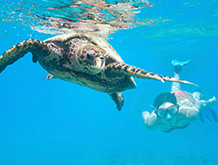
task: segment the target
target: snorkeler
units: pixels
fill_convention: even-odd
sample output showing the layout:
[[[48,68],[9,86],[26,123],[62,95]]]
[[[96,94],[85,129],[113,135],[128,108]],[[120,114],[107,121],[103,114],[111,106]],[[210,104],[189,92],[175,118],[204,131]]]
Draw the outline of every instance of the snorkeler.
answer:
[[[190,122],[195,121],[198,116],[200,112],[200,118],[203,122],[208,120],[213,121],[218,121],[215,109],[213,107],[216,103],[216,98],[214,97],[208,100],[205,99],[201,91],[197,90],[193,93],[186,92],[180,89],[180,83],[172,82],[171,92],[163,93],[157,96],[152,107],[154,108],[153,112],[149,113],[148,111],[144,111],[142,115],[144,119],[145,125],[148,129],[152,130],[154,129],[158,129],[164,132],[170,132],[175,129],[182,129],[188,126]],[[173,59],[172,63],[174,67],[174,77],[179,79],[179,75],[181,71],[184,66],[190,63],[190,60],[183,62],[178,61]]]

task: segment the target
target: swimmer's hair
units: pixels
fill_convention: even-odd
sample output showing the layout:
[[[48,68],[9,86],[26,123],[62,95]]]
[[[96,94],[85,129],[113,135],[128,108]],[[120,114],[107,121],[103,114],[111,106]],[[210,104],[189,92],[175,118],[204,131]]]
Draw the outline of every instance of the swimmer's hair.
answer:
[[[177,101],[174,93],[166,92],[168,93],[162,93],[155,98],[153,106],[157,109],[164,103],[167,102],[169,102],[175,105],[177,104]]]

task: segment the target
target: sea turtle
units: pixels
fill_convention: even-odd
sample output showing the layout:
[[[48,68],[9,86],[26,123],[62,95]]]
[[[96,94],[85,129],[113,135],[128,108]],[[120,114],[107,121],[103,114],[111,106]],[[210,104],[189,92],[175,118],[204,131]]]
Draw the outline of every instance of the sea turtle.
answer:
[[[28,39],[15,45],[6,51],[0,58],[0,73],[8,66],[29,52],[33,53],[32,54],[33,63],[39,62],[43,68],[47,70],[49,73],[45,80],[57,78],[82,85],[99,91],[108,93],[117,106],[117,110],[121,110],[124,102],[123,95],[119,92],[129,89],[135,88],[136,85],[132,77],[147,79],[153,79],[163,81],[173,81],[188,84],[192,84],[190,82],[156,74],[152,73],[124,63],[122,59],[109,43],[102,38],[90,33],[70,33],[56,36],[43,41],[35,39]]]

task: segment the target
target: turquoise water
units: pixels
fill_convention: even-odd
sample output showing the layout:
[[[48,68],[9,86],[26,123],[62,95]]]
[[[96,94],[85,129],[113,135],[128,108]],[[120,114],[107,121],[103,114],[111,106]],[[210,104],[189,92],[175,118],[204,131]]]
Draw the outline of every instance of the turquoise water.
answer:
[[[83,164],[97,164],[101,165],[108,164],[114,165],[169,164],[206,164],[213,165],[218,164],[218,127],[216,122],[201,123],[199,119],[190,124],[186,129],[173,131],[167,134],[156,130],[151,132],[145,128],[141,115],[144,110],[152,111],[151,105],[154,99],[159,93],[170,91],[171,82],[163,83],[159,81],[136,79],[137,88],[132,90],[124,91],[125,103],[123,108],[119,113],[114,103],[107,94],[98,92],[91,89],[57,79],[46,81],[44,79],[48,73],[38,64],[32,63],[31,53],[7,68],[0,76],[0,165],[60,165]],[[170,76],[173,76],[173,68],[170,61],[174,59],[183,60],[192,59],[191,63],[182,70],[181,78],[199,85],[207,98],[214,96],[218,97],[218,73],[217,69],[218,39],[218,1],[214,0],[166,1],[150,1],[153,6],[133,10],[141,12],[123,21],[115,22],[117,26],[120,22],[124,25],[120,27],[115,26],[117,31],[109,35],[109,42],[121,56],[125,62],[152,72]],[[54,3],[44,0],[40,0],[36,2],[16,0],[13,4],[2,0],[0,30],[0,52],[2,53],[15,44],[29,38],[36,38],[40,40],[44,40],[61,32],[61,28],[53,28],[48,24],[50,15],[56,18],[66,18],[79,22],[88,19],[83,8],[66,8],[62,6],[69,6],[73,1],[58,1]],[[109,26],[115,18],[101,9],[106,22]],[[182,84],[182,89],[190,92],[195,91],[195,87]],[[136,1],[131,1],[134,7],[147,6]],[[39,32],[34,26],[49,28]],[[50,6],[60,8],[59,10],[44,8]],[[107,1],[108,4],[115,4],[119,1]],[[40,21],[45,24],[38,25]],[[133,22],[137,19],[140,23]],[[90,7],[86,3],[85,8]],[[23,3],[23,7],[18,6]],[[38,17],[33,16],[37,13]],[[217,104],[214,108],[218,109]]]

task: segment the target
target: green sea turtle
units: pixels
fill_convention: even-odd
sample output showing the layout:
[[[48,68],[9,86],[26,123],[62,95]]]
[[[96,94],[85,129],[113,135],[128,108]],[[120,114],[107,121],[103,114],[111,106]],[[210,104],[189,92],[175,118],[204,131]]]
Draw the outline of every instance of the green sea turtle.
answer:
[[[119,92],[129,89],[135,88],[136,85],[132,77],[147,79],[153,79],[163,81],[173,81],[188,84],[193,84],[187,81],[177,79],[152,73],[124,63],[122,59],[109,43],[102,38],[89,33],[71,33],[61,35],[42,41],[35,39],[28,39],[15,45],[6,51],[0,58],[0,73],[8,66],[29,52],[33,53],[32,54],[33,63],[39,62],[43,68],[47,70],[49,73],[46,79],[58,78],[64,80],[94,89],[99,91],[108,93],[117,106],[117,110],[121,110],[124,102],[123,95]]]

